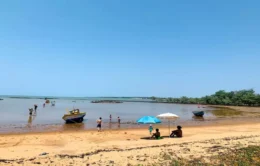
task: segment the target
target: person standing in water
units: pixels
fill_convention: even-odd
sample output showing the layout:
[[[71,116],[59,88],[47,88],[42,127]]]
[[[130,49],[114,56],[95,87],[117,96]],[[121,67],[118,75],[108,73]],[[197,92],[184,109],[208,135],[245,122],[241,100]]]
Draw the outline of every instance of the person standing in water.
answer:
[[[31,116],[33,112],[33,108],[30,108],[29,111],[29,115]]]
[[[120,117],[118,117],[118,128],[120,128],[120,125],[121,121]]]
[[[120,117],[118,117],[118,125],[120,125],[121,121]]]
[[[45,108],[45,102],[43,105],[43,108]]]
[[[99,133],[101,130],[102,118],[100,117],[97,121],[97,127]]]
[[[112,115],[110,113],[110,124],[112,121]]]
[[[38,107],[35,103],[34,108],[35,113],[37,111],[37,107]]]

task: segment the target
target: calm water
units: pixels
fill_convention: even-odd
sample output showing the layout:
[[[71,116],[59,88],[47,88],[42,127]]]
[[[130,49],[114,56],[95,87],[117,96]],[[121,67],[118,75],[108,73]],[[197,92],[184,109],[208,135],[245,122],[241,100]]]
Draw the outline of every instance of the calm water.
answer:
[[[155,116],[159,114],[164,113],[170,112],[178,115],[181,118],[175,123],[180,123],[186,121],[201,121],[201,119],[197,119],[193,117],[192,111],[198,110],[197,105],[189,105],[167,104],[154,103],[132,102],[126,102],[119,104],[105,104],[101,103],[97,104],[90,103],[90,100],[78,100],[74,102],[68,99],[56,99],[56,104],[53,108],[50,104],[46,104],[46,107],[44,109],[43,106],[44,100],[40,99],[16,99],[6,98],[0,102],[0,111],[1,115],[0,128],[0,132],[4,132],[14,130],[31,130],[39,128],[44,126],[49,130],[55,130],[58,128],[70,128],[72,125],[65,125],[62,117],[66,111],[74,108],[72,107],[79,108],[83,112],[87,113],[83,124],[77,125],[82,129],[90,129],[96,127],[96,121],[99,117],[103,118],[105,128],[116,128],[118,127],[116,123],[118,115],[120,117],[122,123],[120,127],[133,127],[134,124],[129,122],[134,122],[140,117],[148,115]],[[208,108],[199,108],[205,111],[205,115],[203,120],[211,119],[215,118],[214,112]],[[28,109],[33,107],[34,104],[38,104],[37,115],[30,118]],[[111,113],[114,124],[109,124],[108,120]]]

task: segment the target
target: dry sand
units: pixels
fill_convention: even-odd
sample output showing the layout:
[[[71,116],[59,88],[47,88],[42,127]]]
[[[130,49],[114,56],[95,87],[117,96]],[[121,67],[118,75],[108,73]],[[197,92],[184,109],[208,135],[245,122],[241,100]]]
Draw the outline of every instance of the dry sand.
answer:
[[[49,133],[8,134],[0,136],[0,165],[37,165],[39,164],[46,165],[118,165],[122,166],[127,165],[135,165],[140,164],[147,165],[154,162],[166,162],[164,161],[158,161],[158,155],[163,152],[167,152],[177,157],[191,158],[216,154],[221,153],[230,148],[235,148],[244,147],[250,145],[260,145],[260,123],[253,123],[249,124],[244,124],[208,126],[183,127],[184,138],[165,138],[161,140],[148,140],[140,138],[149,136],[148,129],[137,129],[105,131],[100,132],[94,131],[55,132]],[[161,129],[162,135],[168,135],[168,128]],[[44,152],[49,153],[46,155],[39,155]]]

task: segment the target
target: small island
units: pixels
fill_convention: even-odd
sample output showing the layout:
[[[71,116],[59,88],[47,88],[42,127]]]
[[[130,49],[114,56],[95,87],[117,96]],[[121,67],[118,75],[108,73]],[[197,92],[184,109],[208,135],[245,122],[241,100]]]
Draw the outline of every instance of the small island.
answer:
[[[91,103],[124,103],[122,101],[116,100],[98,100],[94,101],[91,101]]]

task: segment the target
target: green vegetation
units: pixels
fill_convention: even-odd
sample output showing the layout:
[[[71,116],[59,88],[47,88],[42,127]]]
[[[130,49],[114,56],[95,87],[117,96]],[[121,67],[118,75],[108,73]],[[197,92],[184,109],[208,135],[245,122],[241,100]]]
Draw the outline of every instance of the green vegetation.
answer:
[[[244,90],[227,92],[223,90],[218,91],[214,94],[212,95],[199,98],[191,98],[184,96],[180,98],[163,98],[151,97],[150,99],[154,100],[157,102],[170,103],[189,104],[198,104],[217,105],[221,105],[240,106],[260,106],[260,94],[256,94],[254,90],[252,89],[248,89],[250,90]]]
[[[158,159],[158,163],[154,163],[149,165],[152,166],[162,166],[166,165],[173,166],[227,166],[231,165],[238,166],[259,166],[260,164],[260,147],[258,146],[248,146],[248,147],[240,149],[232,150],[230,150],[224,153],[220,153],[217,155],[209,157],[206,157],[192,158],[188,160],[183,158],[178,158],[177,156],[178,159],[171,154],[166,153],[161,153]]]

